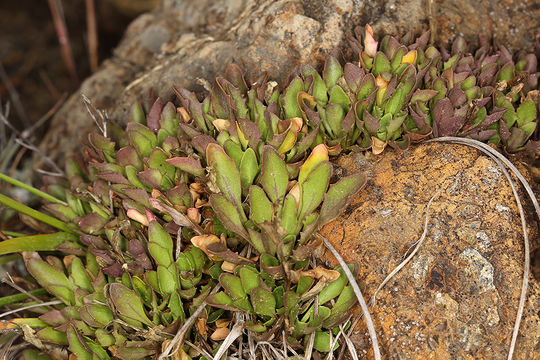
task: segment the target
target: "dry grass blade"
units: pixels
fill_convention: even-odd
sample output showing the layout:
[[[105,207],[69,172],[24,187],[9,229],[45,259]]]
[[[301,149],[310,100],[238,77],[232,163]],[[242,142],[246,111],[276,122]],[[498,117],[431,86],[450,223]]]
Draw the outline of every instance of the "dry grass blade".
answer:
[[[370,338],[372,342],[372,347],[374,352],[374,356],[375,360],[381,360],[381,355],[376,332],[368,307],[362,294],[359,286],[349,268],[341,256],[336,250],[333,246],[324,236],[317,232],[316,235],[320,237],[323,241],[325,245],[332,253],[339,263],[346,275],[349,281],[360,304],[363,313]]]
[[[374,306],[376,301],[376,297],[379,291],[386,285],[388,281],[398,273],[415,255],[418,251],[426,237],[428,230],[429,217],[429,213],[430,207],[433,201],[441,192],[444,188],[441,188],[431,197],[427,205],[424,225],[424,229],[423,233],[418,241],[411,254],[394,269],[383,281],[379,286],[373,295],[371,299],[371,306]]]
[[[309,341],[305,350],[305,354],[304,359],[307,360],[311,359],[315,338],[315,332],[313,332],[310,336]],[[332,350],[332,347],[331,348]]]
[[[86,95],[81,93],[81,97],[89,114],[98,128],[101,132],[104,137],[107,137],[107,114],[104,110],[100,110],[95,107],[90,99]]]
[[[175,354],[183,343],[184,336],[194,323],[199,315],[204,309],[206,306],[206,301],[203,302],[187,320],[184,323],[175,336],[167,346],[163,352],[158,358],[158,360],[162,360],[170,356]],[[220,290],[221,286],[218,284],[213,289],[210,294],[215,294]]]
[[[340,333],[344,338],[348,349],[351,356],[353,360],[358,360],[359,358],[353,343],[352,342],[349,335],[344,333],[344,330],[342,325],[339,326],[340,330]]]
[[[42,303],[34,304],[19,308],[5,312],[1,314],[0,313],[0,318],[25,310],[33,308],[51,305],[57,305],[62,303],[62,301],[58,300],[55,300],[51,301]]]
[[[511,342],[507,359],[512,360],[514,352],[525,304],[528,285],[528,279],[530,271],[530,249],[525,216],[519,195],[512,179],[510,175],[502,163],[509,167],[517,178],[520,180],[530,197],[535,207],[537,214],[540,220],[540,208],[537,200],[529,184],[516,167],[504,156],[497,151],[481,142],[472,139],[449,137],[441,137],[426,142],[447,142],[465,145],[473,147],[483,152],[496,162],[508,180],[512,189],[514,196],[516,200],[521,219],[524,238],[524,251],[525,255],[524,264],[524,268],[520,298]]]
[[[232,329],[227,336],[223,341],[218,351],[214,357],[212,358],[215,360],[220,360],[221,358],[226,352],[236,339],[242,335],[244,328],[244,321],[240,321],[236,322]]]
[[[54,24],[57,34],[58,40],[61,46],[63,59],[70,74],[73,83],[75,87],[79,87],[79,83],[76,71],[74,59],[64,18],[63,13],[62,5],[60,0],[49,0],[49,6],[53,19]]]
[[[98,45],[97,26],[95,6],[95,0],[85,0],[86,11],[86,15],[88,38],[88,45],[91,71],[94,72],[98,69]]]
[[[12,346],[15,341],[19,336],[19,334],[15,332],[11,331],[6,333],[5,333],[0,336],[0,358],[1,360],[5,360],[9,359],[8,357],[9,353],[12,349]],[[13,356],[13,354],[10,355]]]
[[[206,358],[209,359],[213,358],[212,357],[207,351],[194,344],[188,340],[184,340],[185,344],[186,344],[191,347],[197,351]]]

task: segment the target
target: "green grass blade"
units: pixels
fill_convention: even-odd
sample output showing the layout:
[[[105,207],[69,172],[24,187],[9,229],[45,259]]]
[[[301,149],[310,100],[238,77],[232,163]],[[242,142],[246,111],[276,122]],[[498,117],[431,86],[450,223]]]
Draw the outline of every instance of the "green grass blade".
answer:
[[[0,255],[10,254],[25,251],[50,251],[55,250],[58,246],[67,241],[76,241],[78,237],[75,234],[63,232],[57,232],[57,233],[34,235],[10,239],[0,242]]]
[[[27,236],[27,234],[16,232],[5,230],[0,230],[4,235],[14,237],[18,237]]]
[[[35,219],[45,223],[54,227],[67,232],[76,233],[71,229],[65,223],[55,218],[40,212],[27,206],[4,195],[0,193],[0,204],[11,208],[16,211],[27,215]]]
[[[19,293],[19,294],[10,295],[10,296],[1,297],[0,300],[0,307],[7,305],[25,300],[29,298],[29,296],[23,293]],[[42,288],[41,289],[37,289],[35,290],[29,291],[30,294],[36,296],[47,294],[47,290]]]
[[[52,196],[29,185],[8,176],[2,173],[0,173],[0,180],[3,180],[11,184],[24,189],[44,199],[54,203],[60,203],[67,206],[67,203]]]
[[[13,255],[0,256],[0,266],[5,264],[9,262],[17,260],[21,258],[20,256],[16,254],[11,254]]]

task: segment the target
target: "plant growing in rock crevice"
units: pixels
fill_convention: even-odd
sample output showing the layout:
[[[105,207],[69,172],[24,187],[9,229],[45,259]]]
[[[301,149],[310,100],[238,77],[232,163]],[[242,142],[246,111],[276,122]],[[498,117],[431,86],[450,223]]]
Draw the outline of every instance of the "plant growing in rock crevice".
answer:
[[[338,216],[367,181],[362,172],[335,179],[330,158],[345,151],[371,150],[378,155],[389,145],[401,149],[430,136],[463,135],[500,145],[510,152],[538,148],[538,143],[529,140],[536,130],[538,98],[535,56],[512,56],[503,46],[496,50],[485,44],[471,56],[462,38],[455,39],[451,51],[428,46],[428,33],[413,41],[409,35],[399,41],[387,35],[379,44],[368,25],[363,41],[351,39],[350,44],[359,61],[342,66],[337,59],[329,56],[320,75],[311,65],[301,66],[281,92],[265,75],[248,84],[240,68],[233,64],[213,82],[211,91],[202,102],[187,89],[174,89],[182,107],[158,99],[150,106],[135,104],[125,130],[110,120],[102,133],[90,133],[83,157],[68,159],[65,179],[46,178],[44,210],[54,217],[38,212],[1,195],[0,202],[61,230],[37,245],[34,237],[13,238],[0,244],[2,254],[26,250],[55,251],[51,254],[23,253],[28,273],[59,303],[51,311],[37,306],[35,319],[14,319],[9,327],[28,325],[27,340],[66,348],[81,359],[141,359],[155,356],[190,315],[203,303],[207,304],[187,339],[209,353],[217,351],[235,312],[243,314],[246,329],[257,338],[291,345],[298,352],[313,337],[315,351],[332,352],[330,339],[345,320],[356,299],[342,268],[329,269],[315,261],[322,243],[312,235],[322,226]],[[218,285],[223,289],[210,295]]]

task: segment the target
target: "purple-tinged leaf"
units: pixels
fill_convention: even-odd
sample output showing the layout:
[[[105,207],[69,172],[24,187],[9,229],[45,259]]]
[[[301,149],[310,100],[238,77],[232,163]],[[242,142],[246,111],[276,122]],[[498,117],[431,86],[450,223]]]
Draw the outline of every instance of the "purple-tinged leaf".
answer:
[[[82,231],[88,234],[93,234],[98,232],[104,227],[108,220],[97,213],[91,213],[76,219],[75,220],[78,226]]]
[[[353,93],[357,93],[362,79],[364,77],[365,73],[363,69],[351,63],[346,63],[344,67],[344,78],[347,84]]]
[[[247,240],[250,239],[243,225],[243,221],[239,213],[241,210],[243,214],[243,209],[238,209],[235,205],[222,195],[218,194],[212,194],[210,197],[210,203],[215,213],[218,218],[227,229]]]
[[[116,164],[122,167],[129,165],[134,166],[139,171],[143,169],[143,164],[138,155],[136,150],[132,146],[127,146],[120,149],[116,152]]]
[[[379,131],[380,125],[378,119],[374,116],[370,114],[367,110],[364,110],[363,120],[364,122],[365,127],[370,134],[375,134]]]
[[[251,121],[244,118],[238,118],[237,122],[239,126],[245,137],[248,141],[249,146],[255,149],[260,141],[262,136],[258,125]]]
[[[433,111],[434,129],[434,133],[435,137],[444,136],[451,136],[455,134],[450,131],[453,129],[452,118],[454,114],[454,109],[450,100],[445,98],[439,100],[435,103]]]
[[[456,86],[456,87],[452,88],[448,93],[448,97],[452,103],[453,107],[459,107],[466,103],[467,99],[467,97],[464,91],[460,88]]]
[[[174,208],[163,203],[159,200],[154,198],[149,199],[150,206],[171,216],[174,222],[179,226],[192,228],[193,224],[189,218]]]
[[[163,106],[162,100],[158,97],[155,101],[150,110],[146,118],[148,127],[153,130],[156,131],[160,128],[159,121]]]
[[[247,94],[247,85],[245,80],[244,75],[240,67],[236,64],[231,64],[227,66],[224,74],[226,79],[234,86],[239,89],[242,94]]]
[[[213,144],[217,144],[217,142],[213,137],[206,135],[197,135],[199,136],[195,136],[192,140],[192,144],[199,154],[204,155],[206,152],[208,145]]]
[[[495,129],[491,130],[487,130],[479,131],[478,133],[474,134],[470,134],[469,137],[476,140],[481,141],[486,141],[490,139],[493,135],[497,134],[497,130],[493,130]]]
[[[167,163],[176,167],[186,172],[195,176],[202,177],[205,175],[205,170],[201,165],[200,160],[192,157],[175,157],[166,160]]]
[[[439,91],[430,89],[425,89],[423,90],[417,89],[413,94],[410,100],[410,104],[414,104],[418,101],[420,101],[426,103],[430,100],[437,95],[438,95]]]

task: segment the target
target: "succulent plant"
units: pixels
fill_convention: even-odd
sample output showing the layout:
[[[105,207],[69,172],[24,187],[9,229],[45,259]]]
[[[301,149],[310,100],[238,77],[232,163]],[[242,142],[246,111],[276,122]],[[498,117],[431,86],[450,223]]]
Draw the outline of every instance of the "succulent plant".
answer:
[[[14,319],[9,327],[28,325],[37,340],[30,343],[66,347],[79,359],[142,359],[154,357],[201,304],[207,304],[187,338],[213,353],[228,334],[227,326],[239,312],[245,320],[245,328],[257,338],[289,344],[299,350],[313,337],[315,351],[332,352],[330,339],[339,326],[348,320],[348,309],[357,301],[342,268],[331,269],[316,260],[322,245],[312,234],[341,213],[366,182],[365,174],[358,173],[335,179],[331,157],[346,151],[370,150],[379,155],[387,145],[403,149],[430,136],[467,136],[499,145],[509,152],[538,148],[538,142],[528,140],[537,132],[538,89],[535,55],[512,56],[506,48],[483,45],[471,56],[462,37],[455,38],[451,51],[428,46],[428,32],[413,41],[409,34],[399,41],[388,35],[378,44],[369,25],[363,39],[350,39],[351,50],[359,55],[356,62],[343,65],[334,57],[327,58],[321,74],[309,64],[299,67],[282,90],[265,75],[248,84],[239,66],[231,65],[214,82],[204,101],[186,89],[174,89],[181,106],[158,99],[151,104],[134,104],[125,129],[110,120],[100,133],[89,134],[82,156],[66,161],[66,179],[45,178],[44,192],[32,189],[47,201],[42,214],[0,194],[0,202],[58,229],[58,233],[10,239],[0,244],[0,253],[27,251],[23,255],[29,274],[52,298],[61,302],[51,309],[35,307],[36,318]],[[27,351],[24,358],[35,359],[36,353]]]

